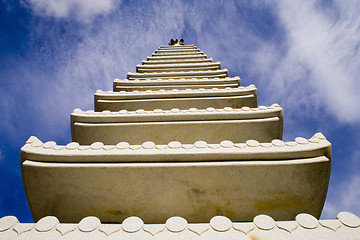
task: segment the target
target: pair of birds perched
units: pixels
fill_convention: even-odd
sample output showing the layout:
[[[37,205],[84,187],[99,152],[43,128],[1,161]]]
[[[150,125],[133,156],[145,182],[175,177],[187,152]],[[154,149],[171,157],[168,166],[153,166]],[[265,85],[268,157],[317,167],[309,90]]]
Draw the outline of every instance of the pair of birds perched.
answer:
[[[168,44],[169,45],[173,45],[177,44],[180,45],[184,45],[184,39],[179,39],[181,40],[175,39],[176,40],[173,39],[172,38]]]

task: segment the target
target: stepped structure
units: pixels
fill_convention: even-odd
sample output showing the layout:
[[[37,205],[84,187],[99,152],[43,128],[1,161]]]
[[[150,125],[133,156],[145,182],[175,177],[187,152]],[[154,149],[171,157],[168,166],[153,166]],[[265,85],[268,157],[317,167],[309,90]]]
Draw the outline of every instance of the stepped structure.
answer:
[[[65,237],[70,231],[74,239],[84,233],[92,232],[93,236],[104,238],[108,236],[150,238],[168,237],[199,238],[235,237],[241,239],[248,239],[252,236],[282,236],[298,231],[300,237],[308,233],[313,236],[328,236],[324,229],[340,230],[352,234],[359,231],[359,218],[351,213],[339,213],[339,220],[318,221],[325,201],[330,176],[331,145],[320,132],[309,139],[298,137],[289,142],[282,141],[283,121],[283,110],[277,103],[270,106],[257,106],[257,90],[254,85],[242,86],[240,77],[229,77],[227,69],[222,69],[220,62],[214,62],[194,45],[184,45],[183,39],[170,41],[169,46],[161,46],[153,55],[136,67],[136,73],[127,73],[127,79],[114,79],[112,91],[96,91],[95,96],[95,111],[75,109],[71,115],[72,142],[66,145],[58,145],[52,141],[44,143],[35,137],[30,137],[21,150],[21,166],[24,185],[30,209],[36,224],[21,224],[13,217],[0,218],[0,233],[17,236],[26,232],[32,236],[44,236],[45,232]],[[59,224],[63,222],[81,222],[78,224]],[[237,222],[254,221],[247,223]]]
[[[257,107],[257,90],[254,85],[242,86],[239,77],[228,77],[228,69],[221,69],[220,63],[215,63],[193,45],[182,45],[178,42],[174,45],[160,47],[153,55],[136,68],[136,73],[128,73],[125,80],[114,79],[113,91],[96,91],[95,96],[95,111],[83,111],[76,108],[71,115],[71,126],[73,142],[61,147],[52,141],[44,143],[32,136],[21,150],[21,163],[24,185],[32,215],[36,221],[47,215],[53,215],[65,222],[76,222],[89,215],[97,216],[102,222],[117,222],[131,216],[138,216],[148,223],[162,223],[172,216],[181,216],[192,222],[208,222],[213,216],[223,215],[234,221],[249,221],[259,214],[266,213],[278,220],[290,220],[303,211],[319,218],[325,199],[329,180],[331,151],[330,144],[320,132],[310,139],[298,138],[291,142],[282,142],[283,111],[279,104]]]

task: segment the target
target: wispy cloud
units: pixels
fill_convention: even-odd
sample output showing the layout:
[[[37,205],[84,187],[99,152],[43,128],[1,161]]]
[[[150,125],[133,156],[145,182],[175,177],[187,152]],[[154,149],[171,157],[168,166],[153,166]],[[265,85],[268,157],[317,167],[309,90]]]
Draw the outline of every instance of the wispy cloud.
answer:
[[[286,31],[288,50],[275,69],[274,83],[285,84],[289,83],[298,86],[292,89],[296,98],[291,95],[286,97],[291,101],[302,100],[307,101],[313,106],[324,107],[341,122],[350,123],[360,121],[360,109],[357,105],[360,100],[358,92],[360,85],[359,79],[360,73],[360,47],[360,39],[355,36],[360,36],[360,3],[356,1],[351,1],[346,4],[340,1],[336,1],[331,6],[320,5],[315,1],[300,1],[280,1],[277,7],[280,19]],[[300,94],[304,96],[299,98]]]
[[[43,16],[48,16],[58,18],[74,18],[79,21],[84,22],[89,22],[98,15],[106,14],[110,12],[116,7],[119,1],[111,0],[64,0],[60,1],[56,0],[29,0],[25,3],[35,12],[33,13]]]

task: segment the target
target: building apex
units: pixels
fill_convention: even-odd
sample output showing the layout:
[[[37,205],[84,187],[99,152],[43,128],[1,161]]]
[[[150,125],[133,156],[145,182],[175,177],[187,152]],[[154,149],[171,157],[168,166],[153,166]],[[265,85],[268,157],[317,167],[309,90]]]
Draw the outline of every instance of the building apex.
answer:
[[[175,41],[174,39],[171,39],[169,43],[167,44],[171,46],[172,45],[177,46],[184,45],[184,39],[181,38],[179,41],[176,37]]]

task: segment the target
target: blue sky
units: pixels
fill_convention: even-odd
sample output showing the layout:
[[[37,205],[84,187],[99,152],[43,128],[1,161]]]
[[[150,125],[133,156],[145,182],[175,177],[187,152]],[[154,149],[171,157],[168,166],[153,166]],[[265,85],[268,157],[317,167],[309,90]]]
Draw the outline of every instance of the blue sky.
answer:
[[[93,109],[93,94],[98,89],[111,91],[113,78],[125,78],[127,72],[134,72],[137,65],[161,45],[165,44],[172,38],[184,38],[186,44],[195,44],[210,57],[222,63],[222,68],[228,68],[231,76],[241,76],[243,85],[255,84],[258,89],[258,105],[278,103],[284,108],[284,140],[289,141],[299,136],[309,138],[320,130],[332,144],[332,170],[328,195],[322,218],[335,218],[338,211],[350,211],[360,216],[360,80],[360,1],[311,1],[293,0],[265,1],[174,1],[168,0],[160,1],[68,0],[59,1],[55,0],[0,0],[0,117],[0,217],[13,214],[22,222],[32,222],[23,188],[20,169],[20,149],[30,135],[35,135],[43,141],[55,140],[59,145],[71,142],[70,114],[75,107],[85,110]]]

